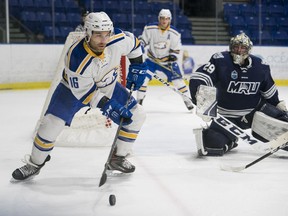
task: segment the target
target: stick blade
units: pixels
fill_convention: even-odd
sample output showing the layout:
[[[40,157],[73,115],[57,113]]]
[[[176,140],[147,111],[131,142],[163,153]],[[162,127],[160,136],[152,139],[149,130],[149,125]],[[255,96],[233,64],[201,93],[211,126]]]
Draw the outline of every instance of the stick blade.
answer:
[[[99,184],[99,188],[100,187],[106,183],[107,178],[107,174],[105,173],[103,173],[100,180]]]
[[[221,170],[226,171],[235,172],[239,172],[247,168],[245,167],[247,166],[241,166],[235,167],[237,166],[231,166],[227,164],[221,164],[220,167]]]

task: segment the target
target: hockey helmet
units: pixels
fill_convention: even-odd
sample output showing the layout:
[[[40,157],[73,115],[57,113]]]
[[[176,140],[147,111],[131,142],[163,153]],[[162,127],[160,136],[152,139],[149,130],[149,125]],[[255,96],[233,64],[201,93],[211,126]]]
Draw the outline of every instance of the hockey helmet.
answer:
[[[170,18],[171,21],[172,19],[172,15],[169,9],[161,9],[161,11],[160,11],[158,16],[158,20],[160,20],[160,17],[166,17]]]
[[[233,62],[240,65],[244,63],[244,61],[249,55],[253,46],[253,44],[249,37],[243,32],[231,38],[229,48],[231,54],[233,59]]]
[[[112,34],[113,30],[113,23],[109,17],[105,12],[94,12],[90,13],[86,16],[85,21],[84,28],[89,41],[92,35],[93,31],[111,31]]]

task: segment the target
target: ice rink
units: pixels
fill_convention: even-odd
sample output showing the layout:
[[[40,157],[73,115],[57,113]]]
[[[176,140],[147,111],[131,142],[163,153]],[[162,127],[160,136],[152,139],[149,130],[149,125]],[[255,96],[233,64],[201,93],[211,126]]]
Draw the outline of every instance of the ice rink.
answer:
[[[220,169],[220,164],[245,165],[262,156],[246,143],[242,143],[235,149],[223,157],[197,157],[195,140],[193,134],[193,129],[205,124],[198,117],[187,111],[181,97],[165,86],[149,86],[147,96],[144,102],[144,106],[147,112],[147,119],[135,144],[133,156],[128,159],[137,167],[135,173],[128,175],[109,177],[105,185],[99,188],[98,184],[109,152],[111,147],[93,148],[79,148],[55,147],[51,154],[52,159],[31,182],[10,183],[12,170],[23,165],[21,161],[25,154],[30,153],[32,142],[32,134],[36,123],[39,117],[47,94],[47,90],[0,91],[1,110],[0,115],[1,122],[0,181],[0,216],[165,216],[272,216],[287,216],[288,212],[287,200],[288,196],[288,152],[281,150],[268,158],[239,173],[226,172]],[[280,97],[288,103],[288,87],[279,87]],[[109,194],[115,194],[117,199],[116,206],[109,206]]]

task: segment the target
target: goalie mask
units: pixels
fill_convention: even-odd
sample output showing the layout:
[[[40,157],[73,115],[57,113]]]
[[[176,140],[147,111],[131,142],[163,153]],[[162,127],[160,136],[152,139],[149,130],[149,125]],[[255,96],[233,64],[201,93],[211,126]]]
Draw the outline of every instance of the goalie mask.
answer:
[[[236,35],[237,36],[231,38],[230,43],[229,49],[233,59],[233,63],[241,65],[245,62],[244,61],[249,55],[251,51],[253,44],[250,39],[245,33],[243,33]]]
[[[90,13],[86,16],[85,21],[84,29],[85,29],[87,41],[89,42],[92,35],[93,31],[111,31],[109,32],[113,33],[113,23],[109,17],[105,12],[97,12],[93,13]]]

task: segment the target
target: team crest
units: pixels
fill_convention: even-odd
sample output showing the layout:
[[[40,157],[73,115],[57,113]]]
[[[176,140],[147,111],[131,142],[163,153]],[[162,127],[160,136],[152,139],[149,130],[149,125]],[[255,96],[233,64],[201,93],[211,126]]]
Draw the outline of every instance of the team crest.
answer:
[[[117,79],[118,75],[118,67],[116,67],[114,68],[107,73],[101,80],[97,82],[97,87],[99,88],[103,88],[112,84]]]
[[[231,72],[231,78],[235,80],[236,78],[237,80],[238,76],[237,70],[236,72],[235,70]]]

